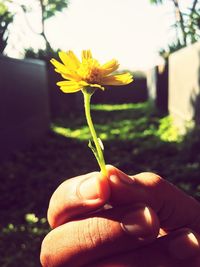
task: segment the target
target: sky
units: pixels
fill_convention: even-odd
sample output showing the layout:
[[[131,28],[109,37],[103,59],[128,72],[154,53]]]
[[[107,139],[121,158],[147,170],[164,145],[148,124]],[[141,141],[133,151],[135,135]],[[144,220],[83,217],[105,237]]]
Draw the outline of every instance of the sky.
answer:
[[[151,5],[149,0],[70,0],[69,6],[64,12],[57,14],[55,18],[49,19],[46,24],[46,33],[53,47],[63,50],[74,50],[79,56],[82,49],[91,49],[95,58],[99,59],[103,63],[113,58],[119,59],[121,69],[140,70],[145,70],[161,62],[158,52],[161,48],[165,47],[174,37],[174,32],[171,27],[174,21],[173,5],[170,0],[166,0],[164,5]],[[35,47],[42,46],[41,40],[37,35],[32,33],[29,28],[25,25],[23,16],[19,14],[16,18],[15,25],[10,46],[7,50],[7,54],[16,57],[21,57],[20,48],[32,46]],[[28,17],[29,23],[35,31],[40,31],[40,26],[38,17],[39,15],[36,10]],[[185,5],[192,0],[184,0]],[[19,2],[24,0],[15,0]],[[15,30],[18,26],[18,31]]]

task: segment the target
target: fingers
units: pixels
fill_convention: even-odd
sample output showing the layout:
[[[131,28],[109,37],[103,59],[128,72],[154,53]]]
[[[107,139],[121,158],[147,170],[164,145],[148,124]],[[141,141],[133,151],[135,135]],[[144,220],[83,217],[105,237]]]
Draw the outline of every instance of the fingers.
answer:
[[[159,228],[158,218],[152,209],[142,205],[136,205],[138,206],[127,207],[123,209],[117,208],[108,210],[98,213],[98,216],[86,218],[81,220],[71,221],[56,228],[49,233],[43,241],[41,253],[41,262],[44,267],[53,267],[62,266],[75,267],[84,266],[91,263],[91,262],[101,260],[112,255],[131,250],[153,241],[158,234]]]
[[[68,221],[72,218],[80,215],[84,213],[84,215],[88,212],[99,208],[104,205],[109,197],[110,193],[110,189],[107,179],[101,179],[100,173],[96,172],[76,177],[68,180],[62,183],[57,189],[52,196],[49,205],[48,213],[47,215],[50,226],[54,228]]]
[[[108,175],[110,184],[111,196],[111,202],[113,206],[129,203],[133,203],[141,202],[145,203],[153,208],[157,213],[160,221],[161,227],[165,229],[167,232],[178,228],[187,227],[192,229],[195,231],[200,232],[200,205],[197,201],[180,190],[173,185],[168,182],[157,175],[152,173],[142,173],[135,175],[131,177],[132,180],[131,185],[127,185],[120,183],[120,179],[127,180],[131,178],[117,169],[109,165],[108,170]],[[123,198],[121,197],[123,194]]]
[[[98,263],[93,263],[90,267],[94,266],[99,267],[108,267],[112,266],[119,267],[146,267],[144,266],[153,267],[157,266],[168,267],[189,267],[196,267],[200,266],[200,238],[198,234],[193,232],[188,229],[183,229],[174,232],[164,237],[158,239],[152,243],[146,246],[134,251],[115,256]]]
[[[108,177],[103,177],[100,173],[96,172],[81,176],[68,180],[58,187],[51,199],[48,212],[48,219],[50,224],[53,228],[66,222],[77,216],[85,215],[87,213],[98,209],[103,206],[107,201],[115,207],[127,204],[140,203],[145,203],[153,208],[158,214],[161,225],[167,232],[182,227],[188,227],[200,233],[200,204],[192,198],[188,196],[174,186],[155,174],[151,173],[142,173],[131,177],[116,168],[112,166],[107,166]]]

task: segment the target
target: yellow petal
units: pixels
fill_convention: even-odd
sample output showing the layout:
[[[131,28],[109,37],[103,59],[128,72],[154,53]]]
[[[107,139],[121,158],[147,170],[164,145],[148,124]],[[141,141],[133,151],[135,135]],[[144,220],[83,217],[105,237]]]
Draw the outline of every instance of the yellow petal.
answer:
[[[73,86],[77,84],[80,86],[88,86],[88,83],[84,81],[77,82],[75,81],[65,81],[67,80],[63,81],[57,82],[57,85],[60,86]]]
[[[88,84],[88,86],[93,87],[99,88],[100,89],[104,91],[106,89],[104,87],[99,84]]]
[[[80,66],[80,62],[76,56],[73,52],[69,50],[68,52],[61,51],[59,52],[59,56],[62,61],[64,64],[65,65],[70,69],[76,69]]]
[[[119,65],[117,61],[117,60],[114,59],[110,61],[101,66],[102,71],[103,69],[103,74],[106,75],[107,75],[118,69]]]
[[[61,70],[55,69],[55,72],[60,73],[63,78],[69,80],[80,81],[81,79],[81,77],[76,73],[72,71],[67,70],[64,72],[59,71]]]
[[[68,81],[61,81],[56,83],[58,84],[56,85],[60,86],[60,89],[65,93],[73,93],[81,90],[83,87],[88,85],[87,83],[80,81],[82,82]]]
[[[131,83],[133,80],[133,78],[131,74],[129,73],[123,73],[125,74],[111,75],[103,78],[101,82],[102,85],[125,85]]]
[[[50,61],[56,68],[56,71],[60,73],[62,72],[63,73],[67,72],[67,70],[66,66],[56,60],[52,58]]]
[[[65,73],[61,73],[62,77],[66,79],[73,80],[77,81],[77,82],[81,80],[81,78],[76,72],[72,71],[69,71]]]
[[[92,59],[92,54],[90,50],[83,50],[82,53],[82,61],[86,60],[86,61],[90,59]]]
[[[61,86],[63,87],[60,87],[60,90],[65,93],[74,93],[79,91],[83,88],[79,86],[80,87],[74,86],[69,87],[65,86]]]
[[[68,55],[71,59],[72,62],[73,60],[74,65],[78,68],[80,66],[81,62],[80,61],[73,52],[73,51],[70,50],[66,53],[68,53]]]

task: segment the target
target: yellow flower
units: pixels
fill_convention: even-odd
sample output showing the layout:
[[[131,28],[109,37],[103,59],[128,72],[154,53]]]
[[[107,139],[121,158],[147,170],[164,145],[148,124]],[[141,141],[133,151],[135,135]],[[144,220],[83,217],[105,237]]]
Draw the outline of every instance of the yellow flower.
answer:
[[[105,85],[123,85],[131,83],[133,80],[132,75],[129,73],[120,74],[112,75],[110,74],[117,70],[119,66],[118,62],[114,59],[102,65],[98,61],[92,57],[92,54],[90,50],[83,50],[82,53],[82,60],[80,61],[72,51],[64,52],[63,51],[59,52],[59,56],[62,62],[61,63],[54,59],[51,59],[51,63],[55,66],[55,71],[61,74],[61,75],[65,80],[57,83],[61,90],[66,93],[71,93],[76,92],[81,90],[85,87],[90,87],[99,88],[103,90]]]

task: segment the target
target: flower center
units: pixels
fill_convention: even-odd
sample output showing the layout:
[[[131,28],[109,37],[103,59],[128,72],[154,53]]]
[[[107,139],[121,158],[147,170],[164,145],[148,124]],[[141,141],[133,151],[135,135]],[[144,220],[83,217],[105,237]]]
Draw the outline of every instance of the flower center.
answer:
[[[101,81],[101,72],[98,66],[98,64],[94,59],[91,61],[87,60],[89,61],[82,63],[82,64],[78,72],[82,79],[88,83],[93,84],[99,84]]]
[[[101,77],[100,72],[98,68],[93,68],[88,71],[88,75],[86,75],[85,80],[86,82],[91,83],[99,83],[101,79]]]

